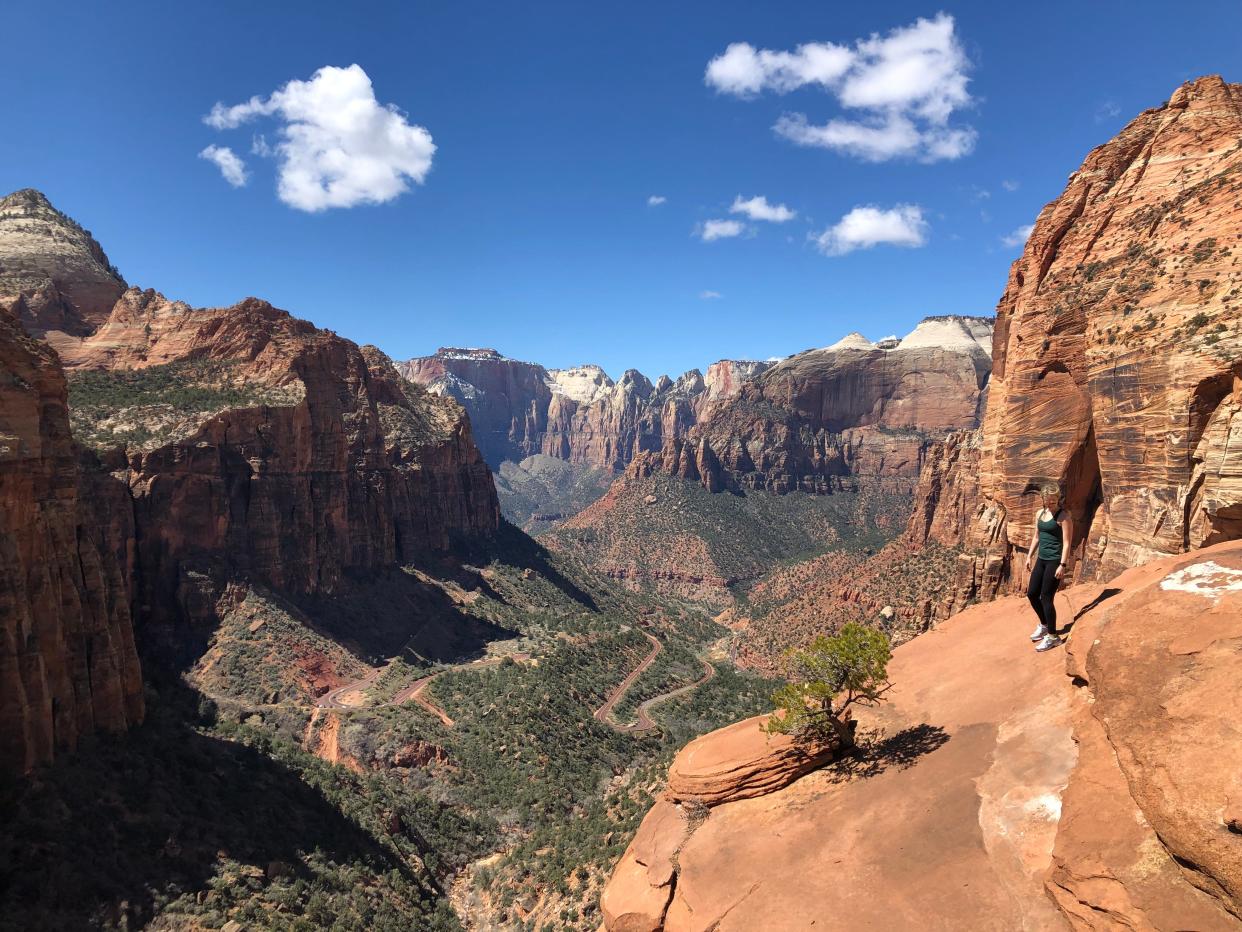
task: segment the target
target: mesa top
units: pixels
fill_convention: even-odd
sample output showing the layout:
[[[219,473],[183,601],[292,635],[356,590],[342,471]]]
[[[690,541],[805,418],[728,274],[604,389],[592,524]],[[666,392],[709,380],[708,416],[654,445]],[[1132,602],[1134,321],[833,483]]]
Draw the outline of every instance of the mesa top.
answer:
[[[1063,550],[1063,531],[1054,514],[1050,520],[1039,519],[1037,523],[1038,533],[1038,544],[1037,555],[1038,559],[1050,561],[1060,561]]]

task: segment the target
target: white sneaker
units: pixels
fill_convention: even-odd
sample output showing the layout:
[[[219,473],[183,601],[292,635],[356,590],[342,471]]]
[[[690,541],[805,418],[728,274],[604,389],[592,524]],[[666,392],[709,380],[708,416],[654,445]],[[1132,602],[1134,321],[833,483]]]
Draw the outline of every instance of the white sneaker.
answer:
[[[1036,651],[1043,652],[1054,648],[1060,645],[1063,641],[1058,637],[1048,633],[1035,647]]]
[[[1033,643],[1039,641],[1048,636],[1048,632],[1044,625],[1041,622],[1030,635],[1030,639]]]

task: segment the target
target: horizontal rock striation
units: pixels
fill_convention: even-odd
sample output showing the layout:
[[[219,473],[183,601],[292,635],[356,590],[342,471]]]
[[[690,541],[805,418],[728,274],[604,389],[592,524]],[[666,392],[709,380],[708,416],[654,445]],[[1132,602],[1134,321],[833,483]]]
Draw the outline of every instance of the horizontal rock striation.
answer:
[[[1022,257],[1015,261],[997,311],[993,374],[978,456],[979,498],[963,540],[969,552],[960,570],[957,603],[991,597],[1012,585],[1012,555],[1029,541],[1040,482],[1059,481],[1076,521],[1077,578],[1106,580],[1128,566],[1242,535],[1241,423],[1236,418],[1242,394],[1242,212],[1238,206],[1242,191],[1242,87],[1211,76],[1184,84],[1165,105],[1142,113],[1114,139],[1092,151],[1060,196],[1041,211]]]
[[[666,797],[675,802],[714,806],[729,801],[765,795],[783,787],[832,758],[840,748],[834,743],[808,745],[799,743],[787,735],[769,735],[761,729],[769,717],[765,715],[747,719],[695,739],[680,750],[669,769]]]
[[[108,513],[118,496],[115,481],[97,472],[89,456],[78,449],[70,436],[65,380],[54,351],[28,336],[16,319],[0,309],[0,770],[20,774],[51,760],[56,753],[73,749],[81,737],[98,732],[117,732],[142,719],[144,711],[141,675],[130,620],[128,542],[133,542],[128,513]]]
[[[93,731],[116,731],[142,717],[142,692],[134,634],[136,622],[146,654],[184,666],[202,654],[221,619],[235,609],[237,594],[259,589],[287,601],[341,599],[406,564],[484,543],[500,526],[495,487],[459,404],[404,380],[381,351],[356,345],[251,297],[229,308],[194,309],[149,290],[126,289],[92,238],[35,192],[21,191],[0,201],[0,496],[5,506],[0,525],[0,741],[11,769],[24,772]],[[397,607],[376,626],[436,638],[425,618],[420,629]],[[28,337],[19,320],[43,334],[45,342]],[[376,642],[359,630],[358,643]]]
[[[32,189],[23,189],[0,199],[0,305],[11,305],[12,314],[34,335],[41,336],[51,330],[80,336],[90,332],[104,319],[127,286],[91,234],[52,206],[43,194]]]

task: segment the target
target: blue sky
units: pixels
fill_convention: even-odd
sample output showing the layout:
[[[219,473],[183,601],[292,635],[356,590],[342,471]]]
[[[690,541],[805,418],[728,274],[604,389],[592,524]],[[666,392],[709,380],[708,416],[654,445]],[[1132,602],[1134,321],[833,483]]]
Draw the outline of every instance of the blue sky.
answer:
[[[1209,72],[1242,82],[1242,3],[1156,3],[866,4],[737,1],[708,3],[318,3],[286,4],[18,3],[6,5],[6,54],[0,58],[0,188],[36,187],[93,231],[129,281],[199,305],[228,304],[252,294],[399,358],[433,352],[438,345],[483,345],[554,367],[596,361],[615,376],[628,367],[673,374],[726,357],[761,358],[828,344],[855,328],[874,338],[907,331],[928,313],[992,313],[1018,247],[1003,243],[1057,194],[1084,156],[1142,109],[1162,103],[1182,81]],[[281,154],[282,130],[315,104],[316,71],[355,64],[373,89],[372,113],[395,148],[349,168],[339,191],[299,172],[296,145]],[[871,68],[887,52],[859,43],[940,15],[951,16],[949,67],[934,95],[918,97],[921,78]],[[901,151],[799,145],[794,139],[836,120],[838,140],[861,127],[893,127],[898,117],[916,138]],[[247,184],[234,188],[200,151],[225,146],[246,164]],[[784,206],[797,216],[779,223],[730,210],[738,197]],[[703,234],[711,220],[739,223],[740,234],[704,242]],[[932,137],[957,132],[949,153],[931,154]],[[214,104],[240,105],[257,100],[206,125]],[[707,68],[735,42],[738,46],[706,81]],[[857,248],[876,235],[906,242]],[[842,74],[834,55],[852,56],[854,71]],[[333,115],[314,125],[331,136]],[[260,133],[270,154],[251,152]]]

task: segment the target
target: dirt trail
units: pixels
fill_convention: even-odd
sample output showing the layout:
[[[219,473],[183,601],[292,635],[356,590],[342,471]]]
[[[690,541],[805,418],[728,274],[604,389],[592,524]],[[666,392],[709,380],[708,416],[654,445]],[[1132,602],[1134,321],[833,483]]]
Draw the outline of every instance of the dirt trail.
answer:
[[[454,720],[443,710],[422,694],[439,673],[421,678],[398,693],[393,699],[391,704],[396,705],[412,700],[438,717],[447,728],[453,728]]]

